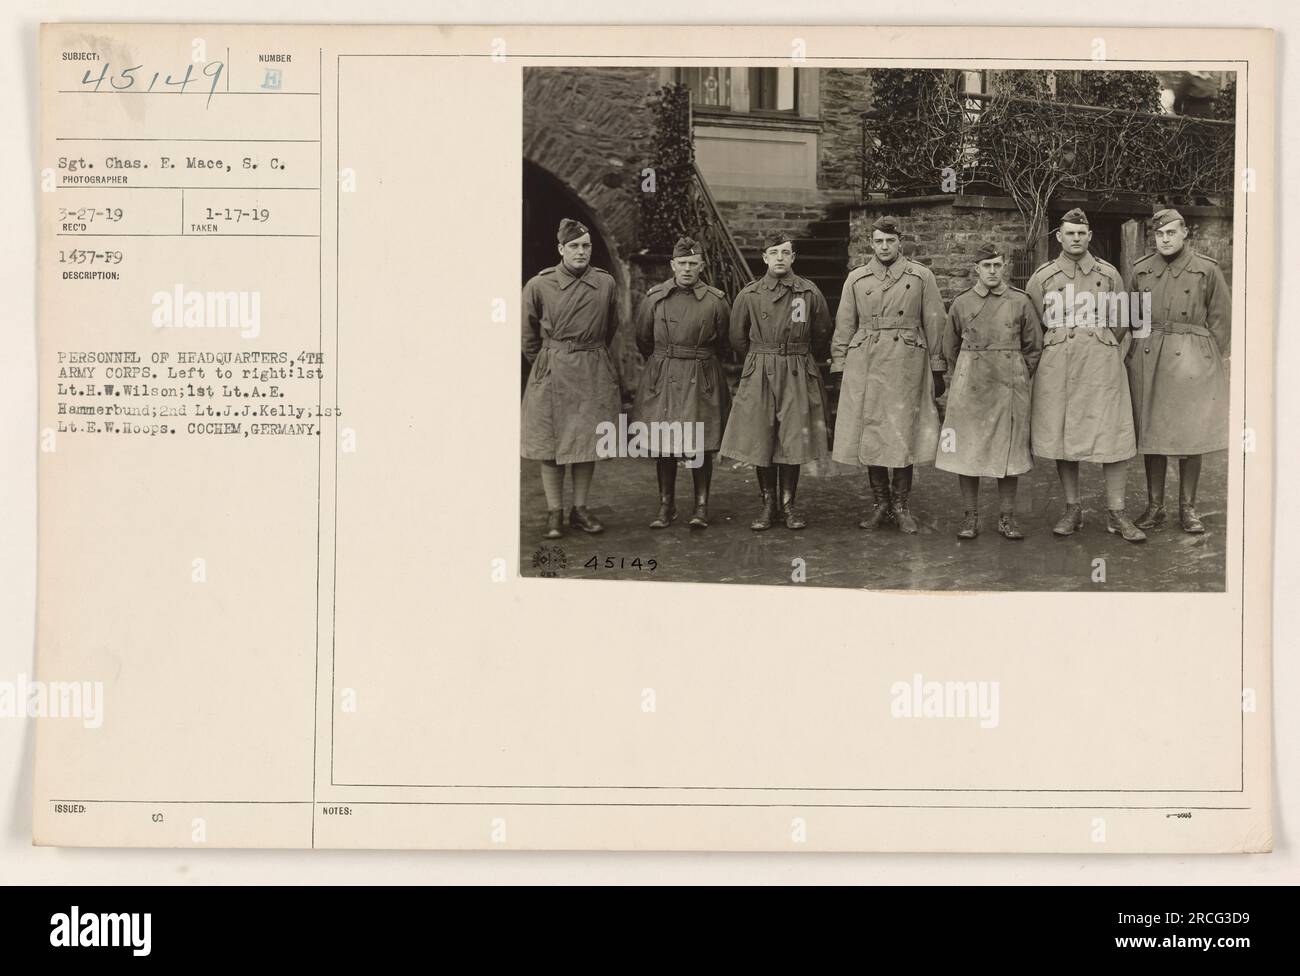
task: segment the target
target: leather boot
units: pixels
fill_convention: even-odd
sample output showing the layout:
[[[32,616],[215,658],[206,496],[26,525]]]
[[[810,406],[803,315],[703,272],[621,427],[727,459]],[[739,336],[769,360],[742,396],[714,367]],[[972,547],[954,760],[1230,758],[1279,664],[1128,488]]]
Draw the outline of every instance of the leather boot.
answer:
[[[963,524],[956,534],[958,538],[965,539],[973,539],[977,537],[979,532],[978,519],[977,511],[966,510],[964,514]]]
[[[649,529],[666,529],[677,517],[675,505],[675,486],[677,471],[676,459],[661,459],[656,460],[656,471],[660,505],[657,515],[649,524]]]
[[[562,537],[563,513],[563,509],[549,509],[547,515],[547,527],[544,538],[549,539],[557,539]]]
[[[571,527],[577,528],[589,534],[598,534],[604,531],[604,526],[596,517],[587,511],[586,507],[572,506],[570,513],[569,522]]]
[[[905,533],[914,534],[918,531],[918,524],[908,508],[908,498],[911,486],[913,469],[909,466],[904,468],[895,469],[892,487],[892,508],[893,516],[898,525],[899,530]]]
[[[804,528],[808,523],[796,511],[794,507],[797,494],[797,488],[801,466],[792,464],[783,464],[778,466],[778,476],[781,499],[780,510],[781,517],[788,529],[797,530]]]
[[[689,528],[705,528],[709,526],[707,511],[708,500],[710,491],[712,468],[712,455],[705,452],[701,466],[693,470],[693,482],[695,493],[695,508],[689,522]]]
[[[777,518],[777,470],[775,466],[759,466],[756,470],[762,501],[762,506],[759,516],[750,524],[750,528],[755,531],[761,531],[769,529]]]
[[[1179,512],[1180,522],[1183,531],[1190,534],[1203,534],[1206,530],[1202,520],[1196,511],[1193,503],[1180,502]]]
[[[1066,503],[1064,512],[1052,530],[1055,535],[1062,536],[1069,536],[1082,527],[1082,518],[1081,505],[1077,503]]]
[[[1134,520],[1134,525],[1143,530],[1156,528],[1165,525],[1167,518],[1167,514],[1163,502],[1149,501],[1145,510]]]
[[[859,528],[871,530],[879,529],[892,520],[891,502],[892,503],[888,468],[869,465],[868,470],[869,482],[873,499],[873,506],[870,514],[859,523]]]
[[[1120,534],[1125,541],[1138,543],[1146,540],[1146,534],[1133,523],[1128,517],[1123,509],[1107,509],[1107,532]]]
[[[1014,512],[1010,511],[1004,511],[999,513],[998,532],[1005,538],[1013,540],[1022,540],[1024,536],[1017,523]]]

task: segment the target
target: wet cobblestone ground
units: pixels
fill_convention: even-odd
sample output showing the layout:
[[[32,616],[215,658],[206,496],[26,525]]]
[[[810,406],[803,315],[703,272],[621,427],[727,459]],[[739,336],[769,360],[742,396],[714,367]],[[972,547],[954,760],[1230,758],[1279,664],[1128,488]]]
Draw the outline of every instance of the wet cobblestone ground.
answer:
[[[566,526],[563,540],[544,541],[546,506],[536,462],[521,462],[521,575],[577,578],[780,584],[792,584],[793,560],[803,559],[807,585],[883,589],[1033,591],[1037,590],[1216,591],[1224,590],[1226,451],[1205,456],[1197,503],[1208,532],[1200,536],[1185,535],[1177,525],[1177,463],[1171,461],[1166,496],[1170,521],[1141,544],[1128,543],[1105,531],[1104,489],[1100,465],[1080,465],[1084,526],[1074,537],[1058,538],[1050,532],[1064,504],[1054,462],[1035,458],[1035,469],[1020,479],[1016,513],[1026,539],[1012,542],[997,535],[997,482],[985,478],[981,484],[979,538],[967,541],[954,537],[963,516],[957,476],[928,467],[917,467],[910,507],[921,526],[918,535],[905,535],[892,527],[869,533],[856,527],[870,506],[866,472],[834,464],[817,471],[805,465],[797,501],[809,527],[796,532],[779,525],[758,534],[747,527],[759,508],[754,468],[721,460],[715,467],[708,529],[692,530],[685,525],[692,507],[690,470],[678,469],[678,520],[664,531],[647,528],[658,507],[653,462],[638,458],[598,462],[588,507],[607,526],[603,535],[589,536]],[[1145,479],[1140,456],[1129,463],[1127,509],[1133,518],[1145,507]],[[1094,559],[1105,559],[1105,581],[1095,581]]]

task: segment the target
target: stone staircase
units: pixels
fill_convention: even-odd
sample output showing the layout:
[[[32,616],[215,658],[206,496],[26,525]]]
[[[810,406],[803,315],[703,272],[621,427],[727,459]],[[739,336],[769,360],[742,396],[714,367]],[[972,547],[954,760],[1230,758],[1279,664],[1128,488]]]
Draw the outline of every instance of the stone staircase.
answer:
[[[822,219],[809,224],[806,234],[797,242],[796,273],[814,283],[825,297],[833,323],[848,270],[850,226],[847,207],[834,208]],[[763,276],[766,269],[761,257],[761,252],[756,249],[742,249],[743,256],[755,277]],[[833,433],[838,403],[833,395],[828,402],[830,428]],[[829,362],[821,362],[823,381],[829,383]],[[728,376],[733,385],[738,381],[738,366],[735,376]]]
[[[806,233],[797,243],[795,272],[814,283],[823,293],[833,318],[835,314],[845,279],[849,270],[849,228],[848,207],[833,209],[824,219],[812,222]],[[746,261],[755,277],[762,276],[766,270],[758,249],[741,249]]]

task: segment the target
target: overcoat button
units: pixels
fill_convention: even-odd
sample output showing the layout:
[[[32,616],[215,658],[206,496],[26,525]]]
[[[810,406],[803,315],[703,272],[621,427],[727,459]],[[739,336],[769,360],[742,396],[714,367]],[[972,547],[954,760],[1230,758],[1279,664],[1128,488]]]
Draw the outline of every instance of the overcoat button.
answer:
[[[894,335],[893,337],[893,341],[898,341],[899,338],[898,335]]]

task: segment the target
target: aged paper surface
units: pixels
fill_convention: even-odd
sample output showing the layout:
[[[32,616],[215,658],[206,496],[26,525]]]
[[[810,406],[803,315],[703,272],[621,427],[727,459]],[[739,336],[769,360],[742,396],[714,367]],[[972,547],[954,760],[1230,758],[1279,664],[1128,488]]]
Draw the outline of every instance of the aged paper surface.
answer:
[[[1270,679],[1273,284],[1273,35],[1264,31],[791,28],[401,28],[55,25],[42,32],[42,167],[49,172],[41,229],[39,681],[99,704],[39,728],[34,818],[36,843],[86,846],[1018,851],[1263,851],[1271,848]],[[732,93],[780,112],[788,91],[750,68],[810,68],[1096,69],[1099,38],[1109,70],[1236,72],[1235,162],[1226,251],[1231,263],[1230,449],[1218,453],[1220,498],[1202,503],[1222,564],[1218,585],[1105,584],[1088,558],[1080,585],[897,586],[870,580],[775,587],[645,579],[536,578],[535,472],[520,458],[520,264],[533,166],[588,174],[573,190],[611,253],[619,219],[598,190],[641,176],[645,158],[601,159],[565,131],[529,135],[528,72],[724,66]],[[567,559],[637,559],[612,519],[596,548],[566,536]],[[593,90],[579,71],[547,107],[580,118]],[[834,536],[831,548],[873,561],[872,542],[855,531]],[[749,500],[729,525],[711,524],[710,538],[748,532]],[[822,85],[820,121],[790,128],[827,134],[830,85]],[[643,298],[620,278],[623,320]],[[922,469],[913,507],[941,476]],[[799,168],[784,148],[773,183]],[[995,533],[978,541],[1005,568]],[[1115,562],[1134,574],[1146,548]]]

